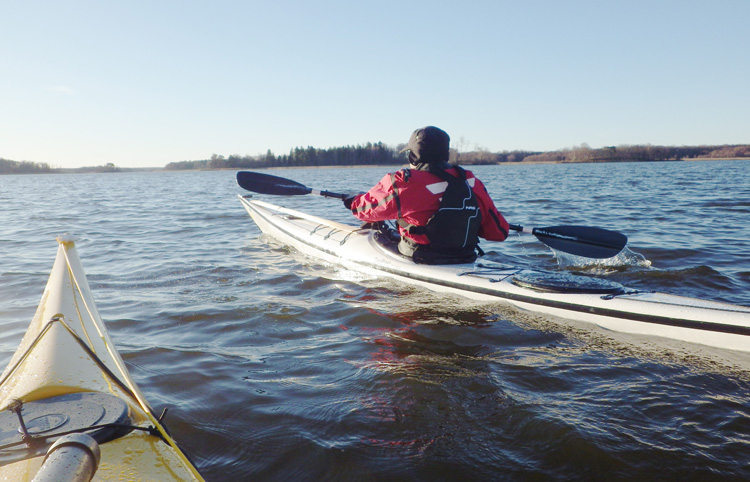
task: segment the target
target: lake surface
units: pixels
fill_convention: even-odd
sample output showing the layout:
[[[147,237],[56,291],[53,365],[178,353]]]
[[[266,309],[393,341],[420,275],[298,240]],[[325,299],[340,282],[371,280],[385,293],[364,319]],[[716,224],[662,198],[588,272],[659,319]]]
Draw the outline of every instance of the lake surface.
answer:
[[[165,423],[208,480],[319,481],[658,480],[663,481],[750,480],[750,355],[663,340],[610,333],[585,324],[561,324],[515,311],[502,305],[469,302],[362,275],[307,258],[262,235],[239,203],[234,171],[0,176],[0,364],[5,367],[35,312],[57,250],[56,235],[73,233],[99,310],[133,376],[156,411],[170,407]],[[750,306],[750,161],[481,166],[472,169],[486,184],[500,211],[513,223],[534,226],[566,224],[595,225],[627,233],[629,252],[615,263],[581,266],[559,258],[532,236],[515,234],[503,243],[482,243],[486,252],[538,267],[583,270],[635,287]],[[267,170],[315,188],[343,191],[367,190],[388,168]],[[358,225],[337,200],[309,196],[258,198]]]

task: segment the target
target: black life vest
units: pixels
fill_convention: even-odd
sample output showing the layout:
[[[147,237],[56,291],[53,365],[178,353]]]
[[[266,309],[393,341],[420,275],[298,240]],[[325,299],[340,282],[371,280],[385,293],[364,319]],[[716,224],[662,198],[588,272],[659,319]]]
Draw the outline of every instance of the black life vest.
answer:
[[[446,181],[448,185],[442,197],[439,208],[428,221],[425,226],[414,226],[399,218],[398,223],[412,234],[425,234],[430,242],[429,249],[447,254],[465,255],[469,252],[473,254],[479,242],[478,235],[482,219],[481,211],[476,195],[467,181],[465,170],[458,166],[450,166],[456,169],[458,177],[452,175],[442,169],[430,169],[431,173]]]

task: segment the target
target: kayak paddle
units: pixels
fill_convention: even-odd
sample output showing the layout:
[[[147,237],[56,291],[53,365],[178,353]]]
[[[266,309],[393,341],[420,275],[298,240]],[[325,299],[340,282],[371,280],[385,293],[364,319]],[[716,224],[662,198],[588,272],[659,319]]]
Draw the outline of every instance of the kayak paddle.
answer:
[[[616,256],[625,246],[627,242],[627,237],[621,233],[600,228],[583,226],[558,226],[542,228],[530,228],[517,225],[510,225],[511,229],[520,232],[532,234],[540,241],[553,249],[578,256],[592,258],[610,258]],[[271,175],[247,171],[239,171],[237,175],[237,182],[239,186],[248,191],[264,194],[277,195],[303,195],[312,194],[341,199],[347,198],[349,194],[337,193],[313,189],[292,180]]]
[[[349,196],[348,194],[336,193],[311,189],[295,181],[271,175],[246,171],[241,171],[237,173],[237,182],[240,187],[249,191],[263,194],[278,195],[298,195],[315,194],[327,197],[343,199]]]
[[[627,236],[618,232],[595,227],[581,226],[559,226],[540,228],[530,228],[517,225],[510,225],[511,229],[517,231],[534,235],[541,242],[554,249],[578,256],[592,258],[610,258],[616,256],[625,246],[627,242]]]

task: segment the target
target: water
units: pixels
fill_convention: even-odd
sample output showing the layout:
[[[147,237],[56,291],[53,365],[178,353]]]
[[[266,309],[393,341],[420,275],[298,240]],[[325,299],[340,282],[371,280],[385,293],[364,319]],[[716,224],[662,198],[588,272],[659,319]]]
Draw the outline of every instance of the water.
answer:
[[[79,252],[100,311],[135,380],[156,410],[170,406],[166,424],[208,480],[382,481],[487,480],[750,480],[750,356],[675,342],[608,333],[583,324],[561,324],[496,305],[469,302],[362,275],[304,257],[261,235],[239,203],[233,171],[0,176],[0,364],[6,365],[34,313],[57,250],[56,235],[67,232],[77,235]],[[615,266],[573,266],[637,288],[658,290],[750,306],[750,163],[743,161],[566,165],[485,166],[472,169],[486,183],[499,208],[511,222],[528,225],[584,224],[619,230],[629,235],[630,257]],[[385,168],[270,170],[313,187],[344,191],[364,190],[379,180]],[[482,243],[491,254],[551,269],[572,268],[529,235],[514,235],[505,243]],[[292,208],[354,223],[338,201],[311,196],[266,198]]]

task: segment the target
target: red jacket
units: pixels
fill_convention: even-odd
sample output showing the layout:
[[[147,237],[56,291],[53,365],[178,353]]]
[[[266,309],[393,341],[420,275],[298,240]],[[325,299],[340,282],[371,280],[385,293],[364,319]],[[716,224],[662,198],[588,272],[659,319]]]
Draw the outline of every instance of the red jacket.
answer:
[[[442,194],[447,187],[447,182],[428,172],[414,169],[406,169],[384,175],[380,182],[366,193],[356,197],[351,205],[353,214],[359,219],[367,222],[391,220],[402,218],[411,225],[424,226],[439,207]],[[482,215],[482,219],[479,235],[487,240],[502,241],[506,239],[509,228],[508,223],[498,211],[482,182],[469,171],[466,171],[467,180],[477,197]],[[430,244],[425,234],[409,234],[399,225],[400,234],[420,244]],[[457,176],[456,169],[447,169],[448,173]]]

